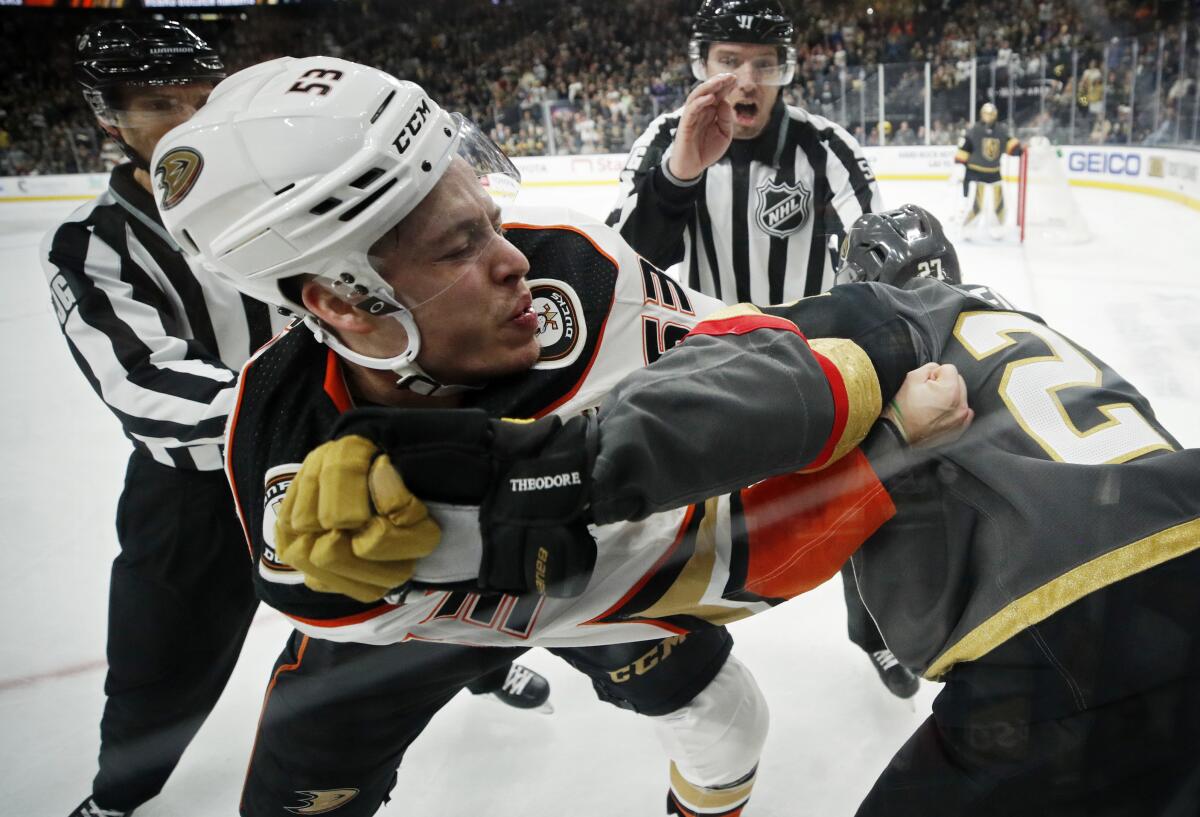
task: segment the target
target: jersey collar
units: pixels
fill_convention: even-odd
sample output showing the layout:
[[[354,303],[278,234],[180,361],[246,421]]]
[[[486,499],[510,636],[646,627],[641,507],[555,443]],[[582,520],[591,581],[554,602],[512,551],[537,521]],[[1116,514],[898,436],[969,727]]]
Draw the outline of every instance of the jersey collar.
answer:
[[[169,234],[163,225],[153,196],[134,180],[134,167],[130,162],[116,166],[111,173],[109,191],[118,204],[160,238],[174,251],[181,252],[181,248]]]

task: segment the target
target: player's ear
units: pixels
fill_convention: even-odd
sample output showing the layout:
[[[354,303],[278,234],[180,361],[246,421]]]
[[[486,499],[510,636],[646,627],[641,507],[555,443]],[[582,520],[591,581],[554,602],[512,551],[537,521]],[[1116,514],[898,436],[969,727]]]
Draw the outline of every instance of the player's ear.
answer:
[[[323,323],[336,330],[359,334],[366,334],[374,328],[374,317],[354,307],[317,282],[314,277],[304,282],[301,291],[301,300],[304,306]]]

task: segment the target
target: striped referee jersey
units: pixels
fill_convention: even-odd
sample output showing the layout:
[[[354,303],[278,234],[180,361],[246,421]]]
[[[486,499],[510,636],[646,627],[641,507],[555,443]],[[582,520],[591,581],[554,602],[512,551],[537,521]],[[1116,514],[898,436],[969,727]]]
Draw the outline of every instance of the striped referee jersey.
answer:
[[[764,133],[751,140],[734,140],[726,154],[692,184],[681,184],[664,170],[683,109],[658,117],[634,144],[622,176],[617,205],[607,219],[640,254],[662,269],[672,268],[686,285],[726,301],[774,304],[822,292],[833,286],[838,243],[858,215],[883,209],[876,179],[857,142],[840,125],[778,100]]]
[[[132,164],[114,169],[108,189],[45,236],[40,257],[50,285],[52,306],[74,358],[90,384],[121,423],[127,438],[161,464],[186,469],[208,471],[221,469],[224,425],[233,404],[237,374],[245,360],[287,322],[266,305],[242,295],[212,274],[195,272],[161,223],[153,197],[134,180]]]

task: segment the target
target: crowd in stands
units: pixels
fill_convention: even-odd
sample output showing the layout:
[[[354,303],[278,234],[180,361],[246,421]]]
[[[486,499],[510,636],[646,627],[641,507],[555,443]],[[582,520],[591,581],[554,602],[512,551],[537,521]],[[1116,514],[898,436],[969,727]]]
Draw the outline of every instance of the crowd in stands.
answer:
[[[784,100],[841,123],[865,144],[925,144],[926,62],[932,87],[930,144],[954,144],[970,118],[970,74],[975,64],[978,104],[991,99],[1022,136],[1040,132],[1055,141],[1110,143],[1164,143],[1193,139],[1199,32],[1188,16],[1186,0],[939,0],[894,0],[877,9],[867,0],[783,0],[796,22],[799,68]],[[284,54],[329,54],[372,64],[423,84],[436,99],[480,123],[511,155],[624,152],[655,116],[678,107],[694,83],[685,55],[691,17],[699,0],[469,0],[392,3],[346,1],[258,8],[212,20],[183,19],[220,50],[231,70]],[[88,24],[104,18],[100,13],[27,10],[0,15],[7,82],[0,89],[0,175],[104,170],[120,158],[119,150],[98,131],[69,77],[74,36]],[[886,114],[879,118],[880,66]]]

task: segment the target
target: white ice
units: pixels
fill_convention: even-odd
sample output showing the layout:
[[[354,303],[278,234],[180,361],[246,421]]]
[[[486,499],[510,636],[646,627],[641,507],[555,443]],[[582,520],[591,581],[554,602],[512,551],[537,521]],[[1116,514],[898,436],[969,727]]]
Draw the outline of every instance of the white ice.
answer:
[[[113,522],[128,447],[117,425],[75,368],[56,325],[36,253],[40,236],[76,204],[8,204],[0,204],[0,247],[5,295],[0,302],[0,351],[6,395],[0,432],[0,519],[5,522],[0,564],[0,813],[17,817],[60,817],[88,793],[99,741],[108,568],[117,551]],[[1187,445],[1200,445],[1200,269],[1193,254],[1200,213],[1170,202],[1115,191],[1074,191],[1096,240],[1082,247],[1030,249],[1011,243],[961,243],[958,248],[967,279],[989,284],[1094,352],[1150,396],[1163,422]],[[552,679],[555,713],[549,716],[512,710],[490,699],[460,694],[433,722],[408,752],[387,815],[520,817],[569,814],[585,817],[663,814],[667,766],[647,722],[595,700],[588,680],[548,653],[535,649],[523,660]],[[926,714],[938,687],[924,682],[913,707],[888,695],[864,657],[847,641],[840,584],[836,580],[765,615],[733,625],[737,653],[755,672],[772,708],[772,725],[748,817],[849,816],[891,755]],[[262,609],[226,693],[160,796],[138,811],[138,817],[210,817],[234,815],[267,675],[290,629],[278,614]],[[935,182],[884,182],[888,204],[915,201],[948,218],[959,203],[955,187]],[[613,187],[562,187],[526,191],[530,200],[560,202],[603,217],[612,202]]]

